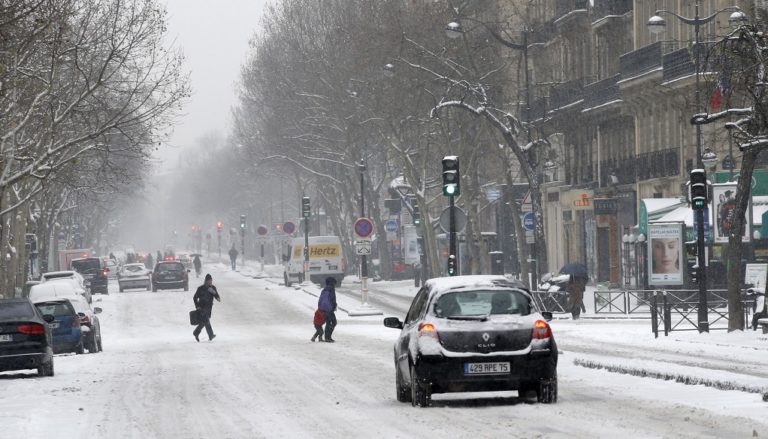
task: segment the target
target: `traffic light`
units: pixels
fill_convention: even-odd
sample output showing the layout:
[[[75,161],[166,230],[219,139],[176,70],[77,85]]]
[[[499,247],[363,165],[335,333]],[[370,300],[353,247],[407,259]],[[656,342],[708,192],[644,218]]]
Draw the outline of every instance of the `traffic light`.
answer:
[[[310,216],[311,209],[310,204],[310,198],[305,196],[306,197],[302,197],[302,216],[305,218],[309,218]]]
[[[240,216],[240,228],[243,232],[246,228],[246,215],[242,214]]]
[[[421,223],[421,217],[419,207],[416,203],[415,205],[414,203],[412,216],[414,225],[419,226]]]
[[[706,209],[708,202],[708,189],[706,173],[705,169],[693,169],[690,174],[690,197],[691,205],[694,210]]]
[[[689,275],[692,283],[694,284],[698,284],[699,280],[698,275],[698,265],[689,265]]]
[[[223,224],[220,220],[218,223],[217,221],[216,227],[218,232],[221,232],[222,230]]]
[[[459,160],[457,156],[445,156],[442,161],[442,170],[443,192],[444,196],[454,197],[460,195],[460,181]]]
[[[448,264],[447,266],[448,276],[454,276],[457,274],[456,271],[456,256],[454,255],[449,255],[448,258]]]

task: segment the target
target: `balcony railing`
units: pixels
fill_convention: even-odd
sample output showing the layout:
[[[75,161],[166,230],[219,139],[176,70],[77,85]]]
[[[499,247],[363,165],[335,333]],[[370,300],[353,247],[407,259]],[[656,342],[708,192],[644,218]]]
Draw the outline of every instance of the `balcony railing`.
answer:
[[[607,16],[616,16],[625,14],[633,9],[633,0],[595,0],[593,8],[592,21],[596,21]]]
[[[588,9],[589,5],[589,0],[557,0],[555,3],[555,8],[554,21],[569,13],[575,10],[584,10]]]
[[[603,185],[606,186],[612,184],[627,184],[650,179],[675,176],[679,175],[680,171],[679,167],[680,163],[679,148],[672,148],[640,154],[636,156],[619,159],[610,159],[601,161],[600,178]],[[615,177],[616,181],[611,182],[611,174]]]
[[[662,60],[663,72],[663,79],[665,82],[695,74],[695,63],[694,61],[696,46],[692,49],[684,48],[670,52],[664,55]],[[712,43],[703,43],[698,46],[700,51],[700,59],[703,65],[707,62],[707,55]],[[702,71],[707,70],[706,65]]]
[[[662,42],[657,42],[624,54],[620,56],[620,72],[623,79],[632,78],[648,72],[662,66]]]
[[[576,79],[574,80],[568,81],[551,88],[550,93],[550,108],[554,110],[571,104],[584,98],[584,89],[582,79]]]
[[[620,99],[620,89],[618,85],[621,75],[617,74],[615,76],[591,83],[584,87],[584,107],[590,109],[615,100]]]
[[[537,99],[532,101],[530,105],[530,112],[526,112],[524,107],[522,113],[525,120],[535,120],[543,118],[545,115],[545,113],[548,109],[548,99],[544,97]]]

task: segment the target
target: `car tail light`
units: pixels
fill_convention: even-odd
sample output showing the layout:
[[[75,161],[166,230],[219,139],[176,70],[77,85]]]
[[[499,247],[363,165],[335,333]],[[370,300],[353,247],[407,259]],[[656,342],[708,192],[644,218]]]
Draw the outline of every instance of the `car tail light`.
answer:
[[[532,339],[546,339],[550,338],[552,334],[550,326],[546,322],[542,320],[538,320],[534,322],[534,327],[532,331]]]
[[[341,260],[341,271],[344,272],[346,271],[346,261],[343,257]]]
[[[90,318],[87,316],[81,316],[80,319],[80,324],[83,325],[89,325],[90,323]]]
[[[435,339],[439,338],[434,324],[430,323],[423,323],[419,325],[419,336],[430,337]]]
[[[104,268],[106,269],[102,269],[101,272],[102,277],[107,277],[108,269]]]
[[[77,319],[73,318],[72,320],[71,327],[74,328],[79,328],[81,325],[79,315]]]
[[[17,332],[22,334],[39,335],[46,333],[43,325],[37,324],[22,324],[17,327]]]

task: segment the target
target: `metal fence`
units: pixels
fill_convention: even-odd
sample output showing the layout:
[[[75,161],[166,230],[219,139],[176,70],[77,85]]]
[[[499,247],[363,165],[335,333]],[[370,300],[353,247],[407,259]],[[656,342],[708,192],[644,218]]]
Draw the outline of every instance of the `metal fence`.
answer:
[[[656,338],[662,331],[666,337],[673,331],[699,331],[698,318],[699,303],[697,290],[667,290],[665,291],[657,291],[651,298],[650,303],[652,330]],[[728,310],[727,290],[708,290],[707,294],[708,322],[709,330],[727,330],[729,321]],[[744,329],[749,328],[750,315],[753,311],[754,300],[746,296],[746,291],[742,291],[741,298],[742,307],[744,314]]]

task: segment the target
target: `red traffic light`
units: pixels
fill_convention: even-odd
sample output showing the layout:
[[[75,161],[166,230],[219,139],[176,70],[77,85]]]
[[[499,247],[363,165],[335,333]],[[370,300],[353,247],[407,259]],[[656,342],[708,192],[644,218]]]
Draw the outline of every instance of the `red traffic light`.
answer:
[[[218,223],[217,221],[216,227],[218,231],[221,231],[222,230],[223,224],[220,220]]]

